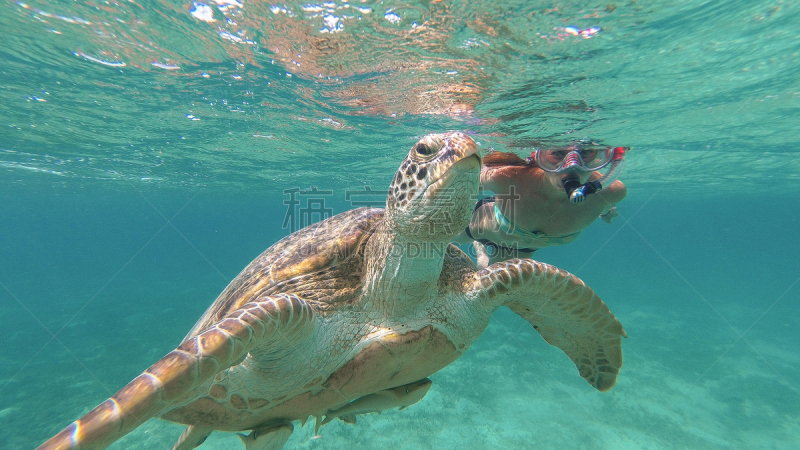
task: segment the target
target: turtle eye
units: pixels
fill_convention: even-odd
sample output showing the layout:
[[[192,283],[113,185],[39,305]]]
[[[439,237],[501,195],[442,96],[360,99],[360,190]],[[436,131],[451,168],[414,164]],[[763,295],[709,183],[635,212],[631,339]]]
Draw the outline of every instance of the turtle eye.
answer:
[[[436,150],[431,146],[425,143],[420,142],[415,145],[415,151],[419,154],[423,156],[428,156],[433,154]]]
[[[436,155],[442,148],[444,143],[437,139],[424,139],[419,142],[415,144],[413,148],[414,152],[418,156],[426,160],[430,159]]]

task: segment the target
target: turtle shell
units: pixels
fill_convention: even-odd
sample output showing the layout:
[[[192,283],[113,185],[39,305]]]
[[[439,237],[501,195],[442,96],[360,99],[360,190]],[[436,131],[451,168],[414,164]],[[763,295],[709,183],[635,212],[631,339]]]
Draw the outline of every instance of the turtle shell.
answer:
[[[267,249],[253,261],[232,281],[203,315],[184,339],[189,339],[232,312],[277,284],[290,279],[306,275],[336,266],[357,252],[359,246],[371,236],[378,222],[383,218],[384,210],[377,208],[358,208],[337,215],[299,230],[283,238]]]

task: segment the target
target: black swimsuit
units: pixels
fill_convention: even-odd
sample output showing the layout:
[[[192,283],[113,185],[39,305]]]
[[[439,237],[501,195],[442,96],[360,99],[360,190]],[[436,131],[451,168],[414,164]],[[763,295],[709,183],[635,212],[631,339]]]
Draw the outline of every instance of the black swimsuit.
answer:
[[[533,253],[538,249],[530,248],[519,248],[515,249],[499,245],[487,239],[477,239],[472,236],[468,225],[465,230],[467,236],[471,239],[489,247],[495,249],[495,251],[502,250],[516,250],[517,252],[528,253]],[[496,199],[494,195],[489,197],[485,197],[481,199],[477,202],[473,211],[475,211],[483,205],[487,203],[494,202]]]

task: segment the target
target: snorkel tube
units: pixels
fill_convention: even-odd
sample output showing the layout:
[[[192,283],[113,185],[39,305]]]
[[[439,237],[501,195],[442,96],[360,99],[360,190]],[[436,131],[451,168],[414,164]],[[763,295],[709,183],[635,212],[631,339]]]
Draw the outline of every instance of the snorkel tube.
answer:
[[[577,175],[564,180],[563,186],[567,195],[572,203],[576,204],[580,203],[589,195],[598,192],[615,181],[624,167],[624,157],[627,147],[614,147],[613,154],[609,170],[604,176],[597,180],[581,184]]]

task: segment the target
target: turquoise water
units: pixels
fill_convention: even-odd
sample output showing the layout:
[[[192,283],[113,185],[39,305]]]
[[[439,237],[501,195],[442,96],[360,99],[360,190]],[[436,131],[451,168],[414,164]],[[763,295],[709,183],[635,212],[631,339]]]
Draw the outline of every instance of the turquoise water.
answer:
[[[597,393],[580,378],[568,358],[539,338],[527,324],[507,310],[497,311],[488,330],[461,359],[435,375],[426,399],[407,409],[360,417],[356,426],[334,421],[314,435],[313,424],[297,428],[286,448],[795,448],[800,435],[800,391],[794,369],[799,365],[800,227],[794,206],[800,199],[800,162],[796,131],[800,110],[799,39],[800,7],[790,2],[474,2],[256,3],[241,2],[140,2],[7,2],[0,7],[0,324],[5,339],[0,347],[0,448],[32,448],[99,403],[176,346],[224,286],[256,255],[285,235],[286,190],[319,187],[333,213],[351,208],[345,191],[385,188],[408,149],[421,134],[453,129],[470,131],[482,147],[526,153],[533,147],[583,138],[632,147],[622,179],[630,191],[614,224],[595,223],[573,244],[537,252],[537,258],[575,273],[595,289],[621,321],[630,337],[623,344],[625,363],[616,386],[608,393]],[[152,419],[112,448],[170,448],[183,428]],[[238,440],[230,433],[214,433],[203,448],[237,448]],[[563,31],[570,26],[603,28],[589,39]]]

